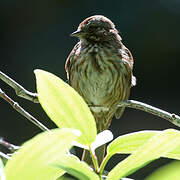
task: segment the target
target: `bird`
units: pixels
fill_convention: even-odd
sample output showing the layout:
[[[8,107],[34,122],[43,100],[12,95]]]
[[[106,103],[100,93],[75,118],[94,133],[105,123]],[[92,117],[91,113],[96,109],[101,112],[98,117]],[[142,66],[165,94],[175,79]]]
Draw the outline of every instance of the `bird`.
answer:
[[[123,107],[118,107],[119,102],[129,99],[130,91],[131,87],[136,85],[136,79],[133,75],[133,66],[134,62],[133,57],[131,53],[125,46],[122,42],[122,39],[120,35],[113,22],[108,18],[102,15],[95,15],[87,18],[80,23],[76,31],[70,35],[79,39],[78,43],[74,47],[68,57],[65,64],[65,69],[67,74],[67,78],[70,84],[82,97],[89,107],[95,119],[97,128],[97,132],[99,133],[109,128],[114,115],[118,120],[123,113],[125,108]],[[101,162],[103,157],[100,158]]]

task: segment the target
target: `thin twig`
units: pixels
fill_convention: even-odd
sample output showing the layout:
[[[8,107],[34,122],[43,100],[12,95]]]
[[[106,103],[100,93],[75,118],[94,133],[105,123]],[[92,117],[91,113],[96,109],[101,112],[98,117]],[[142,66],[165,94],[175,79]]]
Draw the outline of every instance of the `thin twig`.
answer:
[[[6,159],[10,159],[10,156],[9,156],[2,152],[0,152],[0,157],[2,157]]]
[[[10,143],[6,141],[1,137],[0,138],[0,145],[4,146],[5,147],[12,152],[13,152],[19,149],[20,147],[21,146],[17,146]]]
[[[129,100],[121,102],[120,102],[118,106],[121,107],[122,107],[122,106],[136,109],[147,112],[160,117],[167,120],[177,126],[180,127],[180,116],[176,115],[173,112],[172,114],[163,110],[160,109],[144,103],[133,100]]]
[[[1,90],[1,87],[0,89],[0,97],[1,97],[7,102],[17,111],[22,115],[25,117],[37,126],[42,130],[45,131],[49,131],[49,129],[47,128],[40,122],[31,115],[21,107],[18,103],[14,101]]]
[[[89,150],[92,160],[95,171],[97,172],[99,168],[98,161],[96,156],[94,150],[92,150],[92,149],[89,145]]]
[[[35,103],[39,103],[38,99],[38,95],[37,93],[33,93],[27,90],[20,85],[15,81],[2,72],[0,70],[0,79],[2,80],[14,89],[18,97],[19,96],[23,98],[31,101]]]

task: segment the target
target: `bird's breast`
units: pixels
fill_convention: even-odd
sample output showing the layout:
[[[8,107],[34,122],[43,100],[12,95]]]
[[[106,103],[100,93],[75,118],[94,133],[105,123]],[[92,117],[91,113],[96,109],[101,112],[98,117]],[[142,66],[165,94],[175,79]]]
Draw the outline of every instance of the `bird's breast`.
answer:
[[[120,88],[121,80],[120,76],[123,76],[123,70],[125,73],[125,70],[123,66],[120,61],[120,58],[116,55],[111,54],[108,49],[103,48],[95,46],[93,47],[88,48],[90,49],[84,49],[79,56],[76,61],[76,66],[73,71],[74,73],[72,74],[73,78],[73,80],[71,84],[79,93],[85,100],[89,105],[105,106],[109,106],[113,99],[117,100],[120,95],[120,91],[118,90],[114,90]],[[114,97],[115,95],[117,97],[115,98]],[[109,104],[106,103],[109,101]]]

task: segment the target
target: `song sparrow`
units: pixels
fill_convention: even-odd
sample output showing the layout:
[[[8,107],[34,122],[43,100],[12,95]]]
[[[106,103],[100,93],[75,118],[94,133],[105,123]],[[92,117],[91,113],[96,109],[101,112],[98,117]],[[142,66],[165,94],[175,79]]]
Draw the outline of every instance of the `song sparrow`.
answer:
[[[114,114],[119,119],[125,108],[121,108],[117,110],[117,106],[120,101],[127,100],[129,97],[131,85],[135,85],[135,79],[132,75],[133,63],[133,58],[129,50],[122,44],[120,35],[112,22],[107,18],[101,15],[96,15],[88,18],[81,22],[78,28],[75,32],[71,34],[72,36],[79,37],[80,40],[75,46],[67,59],[65,67],[67,73],[67,77],[71,86],[82,96],[90,108],[95,118],[98,132],[102,131],[108,128],[111,122],[112,118]]]
[[[78,28],[75,32],[71,34],[72,36],[79,37],[79,42],[75,46],[67,59],[65,67],[67,73],[67,77],[71,86],[82,96],[90,108],[93,114],[96,121],[98,133],[108,128],[111,122],[113,116],[115,113],[116,118],[120,118],[124,110],[123,106],[122,108],[117,108],[118,102],[129,99],[130,90],[131,86],[135,84],[135,79],[132,74],[133,64],[133,58],[129,50],[122,44],[120,35],[112,22],[107,18],[101,15],[96,15],[88,18],[81,22]]]

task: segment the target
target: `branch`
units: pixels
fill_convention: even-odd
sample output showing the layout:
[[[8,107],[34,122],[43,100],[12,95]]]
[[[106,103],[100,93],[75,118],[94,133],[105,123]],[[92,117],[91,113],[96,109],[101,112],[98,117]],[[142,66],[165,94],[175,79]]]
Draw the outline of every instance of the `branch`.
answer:
[[[118,107],[122,107],[122,106],[136,109],[147,112],[160,117],[167,120],[177,126],[180,127],[180,116],[173,114],[167,112],[158,108],[154,107],[144,103],[133,100],[128,100],[126,101],[120,102],[118,106]]]
[[[0,157],[2,157],[9,160],[10,158],[11,157],[2,152],[0,152]]]
[[[1,137],[0,138],[0,145],[4,146],[5,147],[12,152],[13,152],[19,149],[20,147],[12,144],[6,141]]]
[[[15,81],[2,72],[0,70],[0,79],[2,80],[14,89],[18,97],[19,96],[23,98],[31,101],[35,103],[39,103],[38,99],[38,95],[37,93],[33,93],[27,90],[20,85]]]
[[[160,117],[167,120],[177,126],[180,127],[180,118],[178,115],[172,114],[160,109],[141,102],[136,101],[132,100],[126,100],[128,101],[124,101],[120,102],[118,106],[121,107],[127,107],[136,109],[150,113]],[[15,81],[9,77],[5,74],[0,71],[0,79],[1,79],[15,90],[16,94],[21,97],[31,101],[35,103],[39,103],[38,99],[38,95],[37,93],[33,93],[29,91],[28,91],[20,85]],[[6,101],[8,100],[9,102],[13,107],[15,109],[30,120],[32,122],[40,127],[42,125],[42,126],[41,129],[45,130],[45,129],[47,130],[46,126],[44,129],[44,125],[38,123],[41,123],[38,121],[28,113],[16,103],[12,100],[0,89],[0,97],[3,97]]]
[[[7,102],[17,111],[22,115],[25,117],[41,129],[41,130],[45,131],[49,130],[48,131],[50,130],[47,128],[40,122],[31,115],[26,111],[16,102],[15,102],[1,90],[1,87],[0,90],[0,97],[1,97]]]

